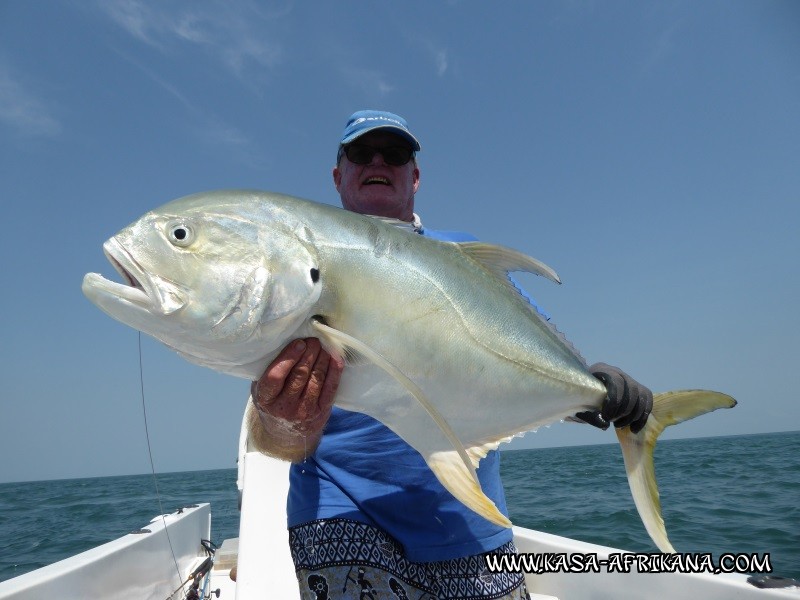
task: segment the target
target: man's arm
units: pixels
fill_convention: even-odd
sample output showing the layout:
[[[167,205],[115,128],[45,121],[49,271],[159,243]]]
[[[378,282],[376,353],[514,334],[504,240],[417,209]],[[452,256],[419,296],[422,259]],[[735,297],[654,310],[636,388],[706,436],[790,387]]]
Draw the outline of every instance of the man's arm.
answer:
[[[251,441],[259,451],[281,459],[298,462],[314,452],[321,439],[324,427],[330,415],[340,378],[344,365],[341,359],[331,357],[322,347],[318,339],[309,338],[291,342],[267,368],[262,376],[251,385],[251,396],[256,410],[252,411],[248,428]]]

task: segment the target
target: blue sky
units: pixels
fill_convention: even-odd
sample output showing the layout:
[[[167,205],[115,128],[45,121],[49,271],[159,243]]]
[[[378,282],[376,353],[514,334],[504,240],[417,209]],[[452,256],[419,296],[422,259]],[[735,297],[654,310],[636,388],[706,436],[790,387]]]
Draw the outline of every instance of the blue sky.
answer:
[[[671,2],[366,2],[53,1],[0,3],[0,199],[3,207],[0,394],[0,482],[148,472],[149,468],[142,418],[136,333],[102,314],[80,294],[81,279],[88,270],[113,274],[100,249],[104,240],[151,208],[182,195],[214,188],[253,187],[337,204],[330,173],[346,116],[360,108],[384,108],[404,115],[423,144],[418,210],[428,227],[460,230],[528,252],[558,270],[563,286],[531,277],[521,281],[589,361],[616,363],[655,390],[706,388],[728,392],[740,405],[674,428],[669,438],[797,430],[800,414],[797,394],[800,320],[800,4],[791,1]],[[159,472],[233,467],[248,383],[187,364],[151,339],[143,339],[144,384],[153,453]],[[514,447],[614,442],[614,434],[562,423],[527,436]]]

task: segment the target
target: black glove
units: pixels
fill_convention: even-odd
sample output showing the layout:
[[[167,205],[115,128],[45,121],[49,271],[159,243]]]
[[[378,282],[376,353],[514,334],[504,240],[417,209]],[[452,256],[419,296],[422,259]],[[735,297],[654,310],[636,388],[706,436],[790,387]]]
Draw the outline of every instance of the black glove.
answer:
[[[604,430],[608,428],[612,421],[617,429],[629,425],[634,434],[642,429],[652,410],[653,396],[650,390],[619,369],[604,363],[597,363],[589,367],[590,372],[606,386],[607,396],[600,411],[586,411],[576,414],[577,418],[589,424]]]

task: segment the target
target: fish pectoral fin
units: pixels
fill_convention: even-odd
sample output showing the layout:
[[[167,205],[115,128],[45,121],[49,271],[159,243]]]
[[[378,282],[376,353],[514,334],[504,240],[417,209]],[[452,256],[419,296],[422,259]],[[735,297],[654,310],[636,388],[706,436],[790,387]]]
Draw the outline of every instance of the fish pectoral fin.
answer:
[[[542,262],[518,251],[502,246],[480,242],[469,241],[456,243],[462,252],[504,280],[507,280],[509,272],[527,272],[542,276],[560,284],[560,278],[554,270]]]
[[[675,551],[668,539],[662,515],[653,460],[653,453],[658,437],[666,427],[670,426],[720,408],[730,408],[736,405],[736,401],[731,397],[717,392],[698,390],[687,390],[663,393],[654,395],[652,411],[643,429],[636,434],[632,433],[629,427],[615,429],[621,446],[629,484],[635,504],[648,533],[655,544],[662,552],[671,553]]]
[[[347,334],[331,327],[316,319],[312,319],[311,324],[325,344],[345,359],[349,356],[357,357],[361,360],[368,360],[373,364],[381,368],[405,388],[419,403],[425,410],[448,441],[470,475],[475,485],[480,488],[475,468],[463,445],[445,419],[433,405],[418,386],[379,353],[366,344]],[[393,424],[383,423],[391,428]]]
[[[434,452],[426,458],[426,462],[443,486],[457,499],[469,508],[489,521],[503,527],[511,527],[511,521],[500,512],[494,502],[485,495],[477,482],[472,478],[470,473],[465,467],[460,457],[453,451]]]

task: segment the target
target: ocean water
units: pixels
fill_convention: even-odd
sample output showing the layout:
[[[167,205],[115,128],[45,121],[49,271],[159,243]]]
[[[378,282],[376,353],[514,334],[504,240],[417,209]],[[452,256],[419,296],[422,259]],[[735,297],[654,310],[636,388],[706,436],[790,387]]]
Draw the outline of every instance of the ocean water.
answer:
[[[774,574],[800,579],[800,432],[664,441],[656,448],[656,467],[665,521],[671,541],[678,551],[722,553],[769,553]],[[605,445],[502,452],[501,466],[511,518],[518,525],[632,551],[655,552],[631,500],[618,445]],[[151,475],[0,484],[0,582],[106,542],[145,525],[160,512]],[[212,502],[212,541],[220,543],[226,538],[238,536],[238,499],[235,469],[159,474],[158,485],[165,513],[195,502]]]
[[[800,579],[800,432],[660,441],[655,450],[655,466],[666,529],[673,546],[678,552],[712,553],[716,557],[725,553],[769,553],[774,574]],[[605,445],[504,452],[501,467],[511,519],[517,525],[630,551],[657,552],[642,524],[630,495],[620,449],[616,444]]]

